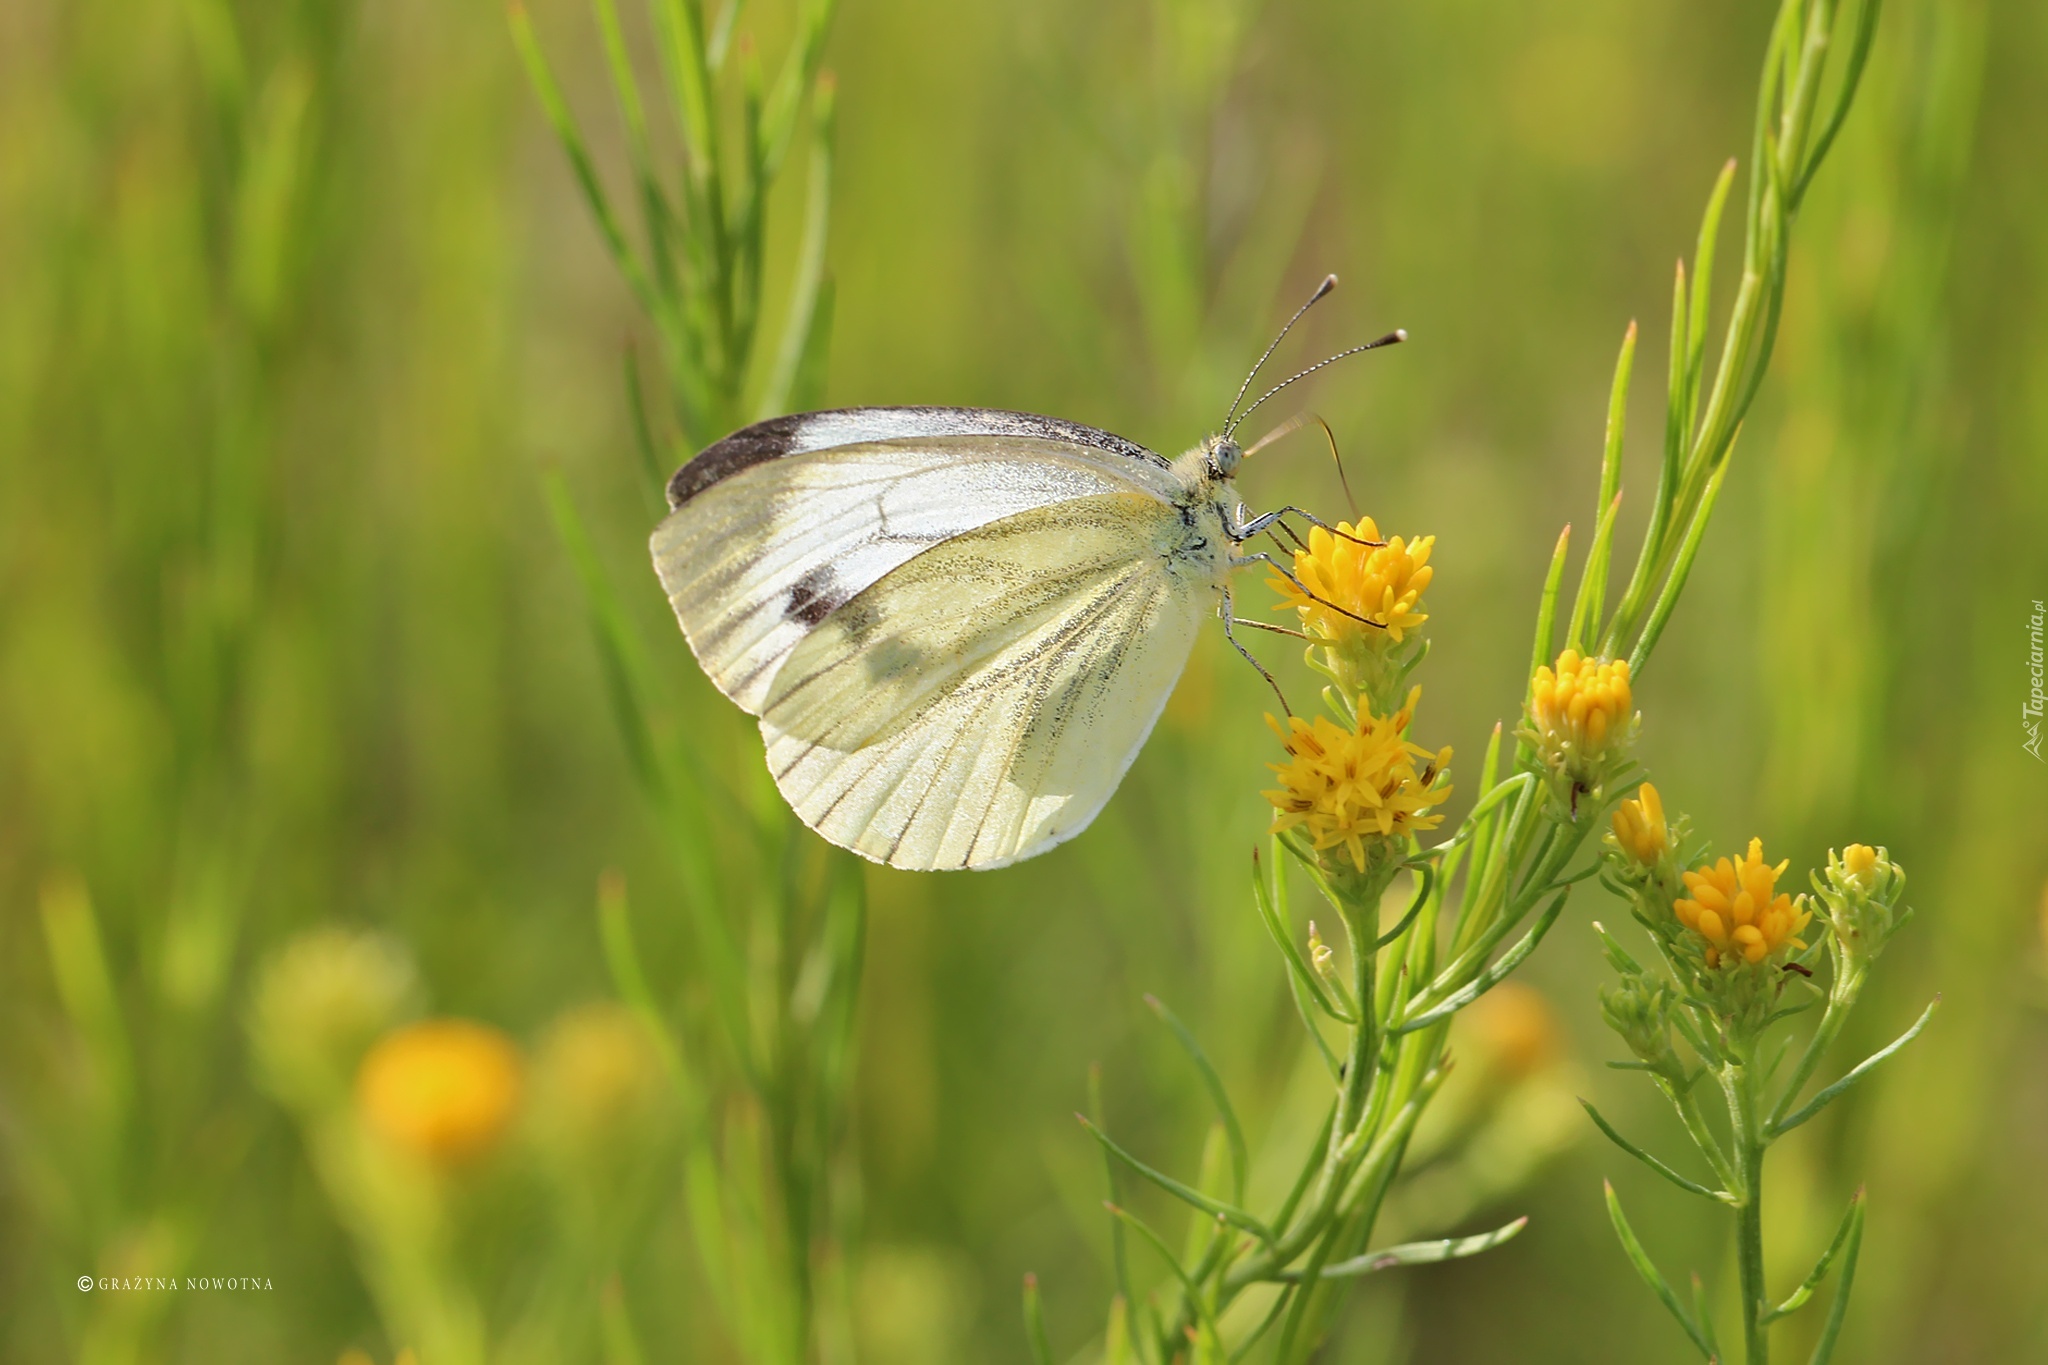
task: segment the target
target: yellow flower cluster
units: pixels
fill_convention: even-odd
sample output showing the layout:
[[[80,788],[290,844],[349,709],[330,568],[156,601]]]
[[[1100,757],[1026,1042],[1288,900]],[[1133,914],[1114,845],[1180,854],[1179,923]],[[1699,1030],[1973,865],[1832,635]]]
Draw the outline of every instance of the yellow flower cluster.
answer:
[[[1271,714],[1266,718],[1290,756],[1289,763],[1268,765],[1279,775],[1280,787],[1263,793],[1276,809],[1273,833],[1301,827],[1319,852],[1342,848],[1357,871],[1366,870],[1367,840],[1404,838],[1412,831],[1436,828],[1442,816],[1427,813],[1450,795],[1445,773],[1452,751],[1447,747],[1434,754],[1405,740],[1420,691],[1412,688],[1405,706],[1389,717],[1376,717],[1361,699],[1356,727],[1348,728],[1320,715],[1312,722],[1290,716],[1285,728]]]
[[[1788,894],[1776,892],[1776,881],[1788,864],[1782,861],[1773,867],[1763,861],[1761,840],[1753,837],[1745,857],[1735,862],[1724,856],[1714,864],[1682,874],[1691,896],[1674,901],[1674,910],[1679,921],[1708,941],[1707,965],[1718,966],[1724,955],[1734,954],[1750,964],[1757,964],[1787,944],[1802,950],[1808,945],[1797,937],[1811,919],[1811,912],[1801,910]]]
[[[515,1045],[495,1028],[462,1019],[436,1019],[409,1025],[383,1036],[364,1058],[357,1076],[357,1102],[367,1125],[396,1146],[440,1164],[450,1165],[475,1157],[494,1145],[515,1115],[522,1087],[522,1063]]]
[[[1367,516],[1356,525],[1339,523],[1336,535],[1321,527],[1310,528],[1307,548],[1294,553],[1293,570],[1301,586],[1276,573],[1266,581],[1281,596],[1281,607],[1297,609],[1305,629],[1324,640],[1338,642],[1365,631],[1397,643],[1429,618],[1420,609],[1420,598],[1434,575],[1428,561],[1434,542],[1433,535],[1406,542],[1397,536],[1383,543],[1375,522]],[[1383,632],[1356,619],[1361,616],[1384,628]]]
[[[1595,758],[1610,736],[1626,733],[1632,712],[1629,663],[1584,657],[1575,650],[1566,649],[1557,659],[1555,668],[1539,666],[1533,679],[1528,706],[1529,717],[1541,744],[1571,757]]]
[[[1641,785],[1637,798],[1622,801],[1611,818],[1615,839],[1622,852],[1635,862],[1653,868],[1670,849],[1670,834],[1660,796],[1652,784],[1646,782]]]

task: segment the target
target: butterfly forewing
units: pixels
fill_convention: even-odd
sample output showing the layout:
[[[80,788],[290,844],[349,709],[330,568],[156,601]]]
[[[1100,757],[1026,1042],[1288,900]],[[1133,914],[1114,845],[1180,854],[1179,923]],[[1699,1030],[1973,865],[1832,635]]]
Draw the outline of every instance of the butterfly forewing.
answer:
[[[759,715],[776,672],[814,626],[881,577],[934,545],[1019,512],[1077,498],[1116,492],[1170,493],[1163,468],[1127,457],[1031,436],[925,436],[836,447],[753,464],[692,494],[658,527],[652,542],[655,566],[690,645],[713,682],[744,709]]]

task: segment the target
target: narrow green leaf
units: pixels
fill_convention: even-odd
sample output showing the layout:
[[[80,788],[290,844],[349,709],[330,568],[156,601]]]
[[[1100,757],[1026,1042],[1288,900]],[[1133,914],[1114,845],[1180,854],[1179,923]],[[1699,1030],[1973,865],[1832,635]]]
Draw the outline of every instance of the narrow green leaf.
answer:
[[[1205,1332],[1220,1345],[1220,1333],[1205,1295],[1200,1286],[1161,1236],[1140,1219],[1115,1203],[1106,1201],[1104,1206],[1111,1215],[1133,1230],[1157,1252],[1179,1281],[1186,1299],[1195,1310]]]
[[[1690,435],[1695,421],[1705,356],[1706,329],[1711,312],[1711,288],[1719,232],[1727,199],[1737,168],[1736,159],[1730,158],[1724,165],[1711,191],[1697,240],[1691,298],[1688,309],[1689,327],[1686,350],[1686,365],[1684,431]]]
[[[1419,1015],[1405,1019],[1389,1031],[1397,1035],[1411,1033],[1445,1019],[1470,1004],[1505,979],[1533,952],[1559,916],[1568,898],[1568,891],[1560,891],[1522,939],[1471,981]]]
[[[1267,1242],[1272,1240],[1270,1230],[1253,1215],[1233,1205],[1214,1199],[1142,1162],[1114,1141],[1086,1115],[1077,1113],[1076,1118],[1103,1147],[1110,1154],[1134,1172],[1191,1206],[1217,1216]]]
[[[1864,1205],[1860,1192],[1852,1205],[1853,1223],[1841,1254],[1841,1269],[1837,1285],[1821,1335],[1810,1358],[1810,1365],[1829,1365],[1845,1319],[1848,1300],[1852,1290],[1857,1266],[1864,1221]]]
[[[1804,1281],[1786,1300],[1766,1313],[1763,1320],[1768,1322],[1795,1312],[1809,1301],[1826,1275],[1832,1263],[1854,1234],[1860,1235],[1865,1195],[1861,1188],[1853,1196],[1834,1237]]]
[[[1712,1312],[1704,1283],[1698,1272],[1694,1271],[1691,1275],[1693,1318],[1704,1336],[1709,1365],[1718,1365],[1721,1358],[1712,1318]]]
[[[1630,657],[1630,679],[1638,685],[1648,658],[1676,606],[1709,521],[1729,465],[1725,460],[1710,478],[1705,493],[1691,521],[1675,562]]]
[[[1586,634],[1598,626],[1598,619],[1603,606],[1612,542],[1622,496],[1618,491],[1608,503],[1596,524],[1595,538],[1582,569],[1580,586],[1575,599],[1566,637],[1567,647],[1584,652],[1588,646]]]
[[[1567,523],[1556,540],[1552,558],[1547,571],[1540,601],[1529,673],[1532,686],[1536,670],[1551,663],[1554,657],[1552,647],[1557,602],[1568,554],[1571,528]]]
[[[1631,319],[1617,359],[1608,408],[1596,520],[1606,533],[1596,532],[1595,548],[1584,566],[1567,642],[1576,645],[1588,638],[1583,632],[1601,630],[1611,552],[1612,512],[1620,495],[1621,465],[1626,426],[1627,401],[1638,335],[1637,323]]]
[[[1859,1081],[1873,1069],[1912,1041],[1924,1028],[1942,1001],[1938,994],[1914,1024],[1892,1043],[1870,1056],[1833,1084],[1816,1094],[1809,1103],[1788,1117],[1771,1126],[1771,1136],[1777,1137],[1800,1126]]]
[[[1323,1267],[1317,1278],[1325,1280],[1357,1277],[1396,1267],[1430,1264],[1473,1256],[1495,1248],[1512,1239],[1526,1227],[1529,1219],[1524,1216],[1491,1232],[1464,1237],[1406,1243],[1371,1252]],[[1277,1278],[1287,1281],[1300,1281],[1304,1272],[1282,1271]]]
[[[1667,1282],[1648,1257],[1625,1217],[1611,1182],[1604,1182],[1606,1203],[1611,1222],[1627,1256],[1639,1275],[1663,1303],[1708,1361],[1714,1361],[1716,1353],[1705,1335],[1684,1308]]]
[[[1846,65],[1835,101],[1791,189],[1790,205],[1796,211],[1813,177],[1828,154],[1853,102],[1870,52],[1880,10],[1880,0],[1863,0],[1858,9]]]
[[[1221,1079],[1193,1034],[1170,1008],[1149,992],[1143,998],[1146,1004],[1169,1028],[1195,1065],[1223,1124],[1229,1147],[1232,1168],[1234,1199],[1243,1202],[1248,1171],[1248,1152],[1242,1129]]]
[[[1132,1293],[1128,1269],[1128,1256],[1124,1228],[1120,1222],[1111,1220],[1112,1263],[1114,1281],[1121,1296],[1128,1302]],[[1106,1120],[1102,1091],[1102,1072],[1100,1063],[1090,1065],[1087,1083],[1090,1112],[1098,1125]],[[1111,1202],[1122,1202],[1121,1173],[1113,1154],[1105,1147],[1104,1156],[1106,1182]]]
[[[1409,863],[1410,870],[1417,874],[1418,888],[1409,908],[1393,928],[1378,937],[1375,943],[1375,951],[1385,949],[1403,936],[1413,924],[1430,898],[1436,880],[1435,869],[1427,862]]]
[[[1034,1273],[1026,1273],[1023,1278],[1022,1303],[1027,1339],[1035,1365],[1053,1365],[1053,1354],[1044,1321],[1037,1277]],[[731,0],[735,8],[739,0]]]
[[[1302,991],[1330,1018],[1348,1026],[1355,1022],[1354,1018],[1337,1007],[1328,997],[1320,981],[1302,958],[1261,871],[1259,852],[1255,849],[1253,855],[1253,883],[1256,906],[1269,934],[1281,951],[1291,977]]]
[[[1731,1206],[1740,1202],[1735,1196],[1725,1191],[1716,1190],[1684,1177],[1659,1159],[1620,1135],[1589,1101],[1579,1097],[1579,1102],[1602,1132],[1617,1146],[1681,1189],[1708,1199]]]

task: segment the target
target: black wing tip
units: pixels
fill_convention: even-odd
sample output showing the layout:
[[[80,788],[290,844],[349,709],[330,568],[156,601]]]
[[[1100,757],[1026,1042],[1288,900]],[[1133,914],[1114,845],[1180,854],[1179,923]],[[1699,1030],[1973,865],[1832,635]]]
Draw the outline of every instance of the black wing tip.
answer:
[[[832,409],[776,417],[741,429],[708,446],[674,472],[667,485],[667,504],[673,510],[722,480],[762,462],[863,440],[982,435],[1026,436],[1088,447],[1165,467],[1169,462],[1153,451],[1105,430],[1045,415],[997,409],[926,406],[881,406]],[[807,441],[807,428],[835,419],[845,427],[846,440]],[[873,434],[859,434],[858,420],[865,417],[877,424]]]

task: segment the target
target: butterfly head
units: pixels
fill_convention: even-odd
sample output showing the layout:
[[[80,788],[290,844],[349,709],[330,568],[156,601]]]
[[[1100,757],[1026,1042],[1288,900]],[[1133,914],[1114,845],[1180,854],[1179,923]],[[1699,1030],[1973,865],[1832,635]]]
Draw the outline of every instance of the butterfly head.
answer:
[[[1233,480],[1243,460],[1243,450],[1234,437],[1228,434],[1219,433],[1206,438],[1202,446],[1206,472],[1213,481],[1228,482]]]

